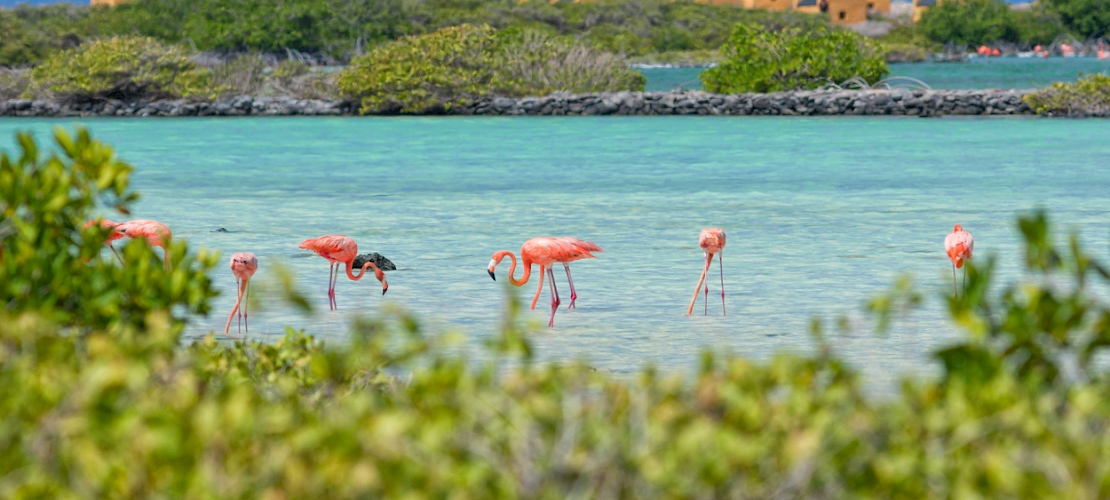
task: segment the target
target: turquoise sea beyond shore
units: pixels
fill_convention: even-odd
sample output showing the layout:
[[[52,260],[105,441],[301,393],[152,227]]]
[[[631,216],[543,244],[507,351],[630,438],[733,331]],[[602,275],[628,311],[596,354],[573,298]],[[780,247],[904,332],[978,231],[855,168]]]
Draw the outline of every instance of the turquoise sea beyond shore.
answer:
[[[579,295],[577,311],[558,311],[555,330],[540,329],[533,339],[543,359],[587,358],[593,366],[632,372],[648,361],[670,369],[692,369],[705,346],[762,359],[779,350],[810,350],[809,319],[849,314],[858,328],[850,335],[832,335],[832,345],[881,390],[907,374],[933,372],[930,351],[961,334],[945,317],[941,296],[951,290],[951,268],[942,251],[943,237],[959,222],[976,237],[976,260],[999,254],[1002,281],[1017,279],[1020,254],[1014,215],[1038,206],[1047,207],[1060,227],[1079,229],[1095,254],[1106,256],[1110,183],[1110,120],[712,117],[454,118],[89,119],[80,121],[137,167],[132,184],[143,196],[133,217],[162,220],[195,248],[208,247],[224,254],[212,277],[221,291],[212,315],[189,323],[190,338],[221,329],[234,298],[234,281],[225,261],[232,251],[252,251],[261,258],[260,285],[275,262],[287,265],[318,308],[314,318],[299,315],[259,287],[260,307],[251,311],[251,336],[274,339],[290,324],[333,342],[343,340],[348,320],[356,314],[377,314],[386,304],[408,308],[434,328],[449,327],[469,334],[473,345],[496,329],[502,311],[508,260],[498,270],[499,282],[490,281],[485,268],[494,250],[517,250],[527,237],[571,234],[597,243],[606,250],[598,258],[571,265]],[[303,238],[342,232],[358,241],[363,252],[379,251],[397,264],[384,299],[375,279],[338,282],[338,312],[326,311],[327,261],[296,247]],[[860,311],[863,303],[907,271],[914,275],[929,304],[883,337],[874,336]],[[710,274],[709,316],[683,316],[703,262],[696,235],[705,226],[725,227],[729,238],[723,257],[729,316],[722,318],[716,263]],[[11,152],[13,132],[29,128],[45,141],[52,126],[75,124],[69,120],[0,119],[0,147]],[[529,318],[545,324],[549,304],[546,292]],[[569,292],[560,269],[556,276],[565,309]],[[517,292],[528,301],[537,286],[534,280]]]

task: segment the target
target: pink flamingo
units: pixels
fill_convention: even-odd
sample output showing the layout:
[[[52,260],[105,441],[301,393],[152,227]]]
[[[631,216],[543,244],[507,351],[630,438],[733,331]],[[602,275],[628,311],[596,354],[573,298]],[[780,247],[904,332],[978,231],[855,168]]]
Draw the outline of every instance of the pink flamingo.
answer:
[[[1103,42],[1100,42],[1098,51],[1097,56],[1098,60],[1105,60],[1110,58],[1110,52],[1107,51]]]
[[[241,333],[245,322],[247,332],[249,332],[248,304],[243,304],[244,296],[249,293],[249,282],[251,278],[255,273],[258,267],[258,262],[257,258],[253,253],[245,252],[239,252],[232,255],[230,261],[230,268],[236,277],[238,292],[238,296],[237,301],[228,318],[225,328],[225,335],[228,334],[231,321],[239,310],[241,303],[243,309],[239,316],[240,322],[240,333]]]
[[[603,252],[599,245],[573,237],[538,237],[527,240],[522,246],[520,252],[524,271],[521,279],[517,280],[514,276],[518,258],[510,251],[504,250],[494,253],[487,269],[490,277],[496,281],[495,268],[506,256],[510,257],[509,282],[515,286],[522,286],[527,283],[530,277],[532,264],[539,264],[540,272],[539,286],[529,308],[534,310],[543,288],[545,270],[550,280],[551,305],[552,310],[548,326],[553,328],[553,321],[556,310],[561,302],[559,298],[553,272],[553,263],[562,263],[566,271],[571,292],[571,302],[567,309],[573,308],[577,296],[569,269],[569,263],[577,260],[597,257],[591,252]]]
[[[723,277],[723,262],[722,251],[726,244],[726,235],[722,228],[704,228],[699,235],[699,244],[703,250],[705,255],[705,263],[700,277],[691,301],[688,308],[687,315],[691,315],[695,303],[703,283],[705,284],[705,308],[702,314],[707,314],[707,308],[709,288],[706,282],[707,273],[713,259],[714,254],[717,254],[721,273],[721,287],[722,309],[723,315],[727,315],[725,308],[725,295]]]
[[[86,222],[83,227],[88,228],[97,225],[102,228],[110,231],[108,236],[105,240],[105,243],[112,252],[117,258],[122,265],[123,263],[123,259],[115,249],[111,242],[124,238],[124,235],[117,229],[120,224],[106,219],[101,219],[99,220],[91,220]]]
[[[332,311],[338,309],[335,297],[335,288],[339,273],[337,266],[342,264],[349,279],[353,281],[358,281],[365,276],[366,268],[371,268],[376,278],[381,282],[383,295],[387,292],[388,286],[385,275],[373,262],[367,261],[362,268],[360,274],[356,276],[352,272],[352,264],[358,254],[358,247],[354,240],[344,235],[328,235],[304,240],[299,244],[299,248],[313,251],[330,262],[331,268],[329,272],[329,286],[328,290],[329,304]]]
[[[115,226],[115,230],[120,233],[120,237],[137,238],[144,238],[151,247],[163,247],[165,268],[169,272],[170,266],[170,251],[168,247],[172,237],[172,232],[167,226],[159,222],[151,220],[133,220],[121,223]]]
[[[974,241],[971,234],[963,230],[962,226],[958,224],[954,226],[953,232],[946,236],[944,243],[945,250],[953,265],[953,279],[954,293],[958,298],[958,291],[956,283],[956,269],[963,267],[965,261],[971,259],[974,245]],[[964,282],[966,287],[966,268],[964,271]]]

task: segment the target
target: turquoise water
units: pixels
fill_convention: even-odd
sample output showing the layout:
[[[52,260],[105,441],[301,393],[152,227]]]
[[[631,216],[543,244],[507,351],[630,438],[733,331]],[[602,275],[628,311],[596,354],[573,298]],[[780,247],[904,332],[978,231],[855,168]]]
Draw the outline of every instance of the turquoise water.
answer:
[[[315,318],[302,317],[259,290],[262,308],[252,312],[252,336],[276,338],[288,324],[331,339],[342,339],[352,315],[377,313],[388,304],[408,308],[437,328],[451,326],[479,340],[497,327],[503,298],[507,260],[496,283],[485,272],[492,252],[518,248],[527,237],[571,234],[597,243],[606,250],[598,258],[571,265],[579,294],[577,311],[558,311],[555,330],[543,329],[533,338],[544,359],[588,358],[593,365],[624,373],[651,361],[667,368],[692,369],[703,347],[761,358],[781,350],[807,351],[809,317],[848,314],[857,326],[853,334],[833,337],[835,348],[883,387],[902,374],[932,371],[927,352],[960,334],[944,318],[937,297],[950,288],[951,268],[942,251],[943,237],[959,222],[976,237],[976,258],[998,252],[1003,258],[1002,279],[1016,277],[1015,213],[1043,204],[1063,226],[1079,228],[1104,256],[1109,233],[1110,121],[1027,119],[624,117],[418,118],[87,119],[82,121],[137,167],[133,185],[144,195],[133,217],[159,219],[194,246],[220,250],[224,260],[214,274],[215,285],[226,293],[215,301],[215,313],[188,326],[191,337],[222,328],[233,299],[234,280],[225,261],[232,251],[252,251],[260,257],[259,283],[275,261],[289,265],[318,308]],[[339,312],[326,311],[327,262],[296,247],[303,238],[341,232],[359,241],[361,251],[379,251],[399,265],[384,299],[376,280],[338,282]],[[861,311],[863,302],[905,272],[912,272],[931,302],[885,338],[872,335]],[[683,316],[703,261],[696,237],[705,226],[725,227],[730,239],[723,255],[729,316],[720,316],[716,265],[712,268],[709,316]],[[12,131],[31,128],[44,138],[51,126],[71,121],[0,119],[0,147],[10,149]],[[546,324],[547,292],[529,318]],[[519,291],[530,300],[535,281]],[[566,277],[556,274],[565,301]]]
[[[1016,89],[1040,88],[1056,81],[1073,81],[1081,74],[1110,72],[1110,60],[1100,61],[1093,57],[1062,58],[1056,57],[1046,59],[1006,57],[1008,58],[975,59],[962,63],[939,63],[935,62],[890,64],[890,76],[906,76],[920,79],[936,89],[985,89],[989,88]],[[641,70],[647,78],[646,91],[664,91],[676,89],[698,90],[702,88],[698,75],[703,68],[660,68]]]

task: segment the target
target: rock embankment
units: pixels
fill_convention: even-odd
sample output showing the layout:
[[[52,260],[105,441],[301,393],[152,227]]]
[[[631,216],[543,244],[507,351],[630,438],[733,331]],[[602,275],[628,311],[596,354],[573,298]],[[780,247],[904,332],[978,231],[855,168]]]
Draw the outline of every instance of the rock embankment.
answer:
[[[473,115],[779,115],[799,116],[822,115],[897,115],[920,116],[965,115],[1026,115],[1034,113],[1023,100],[1026,90],[836,90],[724,95],[693,91],[657,92],[615,92],[584,94],[557,93],[542,97],[510,98],[484,98],[452,109],[446,114]],[[216,102],[190,102],[183,100],[138,101],[128,102],[110,100],[82,103],[42,100],[16,100],[0,101],[0,116],[57,117],[100,116],[323,116],[353,115],[357,113],[359,103],[342,100],[304,100],[285,98],[253,98],[243,96]],[[428,114],[445,114],[443,110],[431,110]]]

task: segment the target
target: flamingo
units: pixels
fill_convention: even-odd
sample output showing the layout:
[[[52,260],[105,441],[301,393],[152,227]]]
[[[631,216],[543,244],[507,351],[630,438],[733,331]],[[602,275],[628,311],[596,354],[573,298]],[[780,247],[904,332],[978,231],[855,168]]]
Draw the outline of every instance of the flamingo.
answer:
[[[144,238],[151,247],[161,247],[164,251],[164,258],[165,268],[168,272],[170,268],[170,252],[168,245],[172,237],[172,232],[166,225],[156,221],[150,220],[133,220],[121,223],[115,226],[115,230],[120,233],[120,237],[137,238]]]
[[[255,273],[258,267],[258,262],[257,258],[253,253],[245,252],[239,252],[232,255],[230,261],[230,268],[236,277],[238,292],[238,299],[228,318],[225,328],[224,335],[228,334],[231,321],[239,310],[240,306],[243,302],[244,297],[248,292],[249,282],[251,278]],[[249,333],[248,305],[244,303],[242,312],[239,316],[240,320],[240,334],[242,331],[243,323],[246,323],[246,329]]]
[[[953,279],[954,293],[958,298],[958,291],[956,283],[956,268],[962,268],[965,261],[971,259],[974,245],[974,241],[971,234],[963,230],[962,226],[958,224],[954,226],[953,232],[946,236],[944,243],[945,250],[953,265]],[[966,287],[966,268],[964,271],[964,282]]]
[[[519,281],[514,276],[518,258],[509,250],[494,252],[487,269],[491,278],[496,282],[495,268],[506,256],[510,257],[509,282],[515,286],[523,286],[530,278],[532,263],[540,266],[540,281],[535,295],[529,308],[534,310],[543,288],[545,270],[550,280],[550,290],[552,298],[551,307],[552,308],[548,326],[553,327],[554,314],[561,303],[558,295],[553,272],[553,263],[562,263],[566,271],[571,292],[571,300],[567,310],[575,307],[576,294],[569,269],[569,263],[576,260],[597,257],[591,252],[603,252],[599,245],[573,237],[538,237],[527,240],[522,246],[520,253],[524,269],[522,277]]]
[[[304,240],[299,244],[299,248],[313,251],[330,262],[331,268],[329,272],[329,286],[328,290],[329,304],[332,311],[338,309],[335,297],[335,287],[339,274],[337,264],[343,264],[348,278],[353,281],[358,281],[365,276],[366,268],[372,268],[375,277],[381,282],[383,295],[387,292],[388,286],[385,275],[373,262],[367,261],[361,269],[360,274],[356,276],[352,272],[352,264],[358,253],[358,247],[354,240],[344,235],[327,235]]]
[[[723,258],[721,254],[726,242],[726,235],[722,228],[704,228],[699,235],[699,244],[703,250],[705,255],[705,264],[691,301],[688,308],[687,315],[691,315],[692,311],[700,290],[703,283],[705,283],[705,309],[703,314],[707,314],[709,287],[705,280],[714,255],[717,254],[721,273],[721,285],[722,309],[723,315],[727,315],[725,308],[725,295],[723,277]]]
[[[118,229],[119,223],[105,219],[101,219],[97,220],[91,220],[86,222],[83,227],[88,228],[97,225],[103,229],[111,231],[105,240],[105,243],[112,252],[117,258],[122,265],[123,263],[123,259],[115,249],[111,242],[124,238],[124,236]]]

